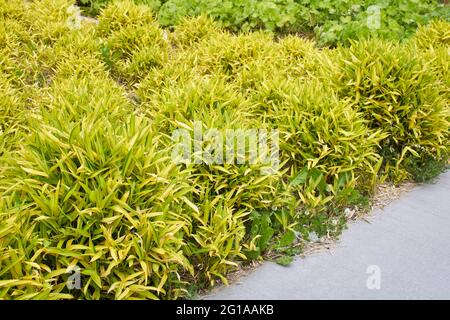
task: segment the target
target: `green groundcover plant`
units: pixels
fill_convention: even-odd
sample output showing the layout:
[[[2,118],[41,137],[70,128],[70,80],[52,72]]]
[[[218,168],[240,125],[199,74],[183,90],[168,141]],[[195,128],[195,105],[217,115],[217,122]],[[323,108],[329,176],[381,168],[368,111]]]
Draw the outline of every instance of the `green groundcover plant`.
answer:
[[[366,208],[375,188],[381,181],[430,180],[447,166],[449,147],[449,23],[442,19],[420,27],[410,40],[401,43],[377,38],[354,41],[332,48],[319,49],[316,42],[291,35],[279,37],[264,31],[232,33],[204,15],[181,20],[173,29],[162,28],[151,6],[122,0],[102,6],[97,21],[80,19],[72,0],[0,0],[0,243],[0,299],[173,299],[191,297],[197,290],[227,282],[227,274],[248,261],[267,255],[285,266],[309,239],[325,236],[337,237],[345,226],[345,209]],[[204,131],[211,127],[220,131],[246,129],[277,130],[279,141],[278,164],[273,174],[261,174],[268,164],[247,161],[218,164],[201,159],[200,163],[174,161],[173,132],[180,129],[192,136],[199,125]],[[211,142],[207,136],[201,143],[206,149]],[[95,8],[94,1],[81,1]]]
[[[146,5],[156,13],[159,23],[163,26],[171,26],[179,24],[185,18],[204,14],[216,20],[224,27],[236,32],[263,29],[279,33],[299,33],[308,37],[315,37],[320,45],[332,45],[337,43],[348,44],[350,40],[376,36],[381,38],[398,40],[405,39],[413,35],[418,26],[425,24],[434,19],[440,18],[448,21],[450,17],[450,8],[440,1],[434,0],[286,0],[135,0],[135,3]],[[109,3],[114,0],[79,0],[78,4],[82,6],[87,13],[95,15]]]

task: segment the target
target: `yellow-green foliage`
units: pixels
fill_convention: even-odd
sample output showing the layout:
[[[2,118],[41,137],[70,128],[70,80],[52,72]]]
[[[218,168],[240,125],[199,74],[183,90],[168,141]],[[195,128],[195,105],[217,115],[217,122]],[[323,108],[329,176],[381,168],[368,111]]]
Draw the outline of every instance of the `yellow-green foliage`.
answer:
[[[411,40],[413,42],[417,44],[421,48],[434,48],[440,46],[444,46],[448,47],[450,44],[450,23],[444,20],[436,20],[427,25],[419,27],[415,35]]]
[[[382,144],[382,153],[388,165],[393,165],[395,174],[399,180],[405,173],[401,168],[401,162],[409,157],[417,157],[429,155],[440,157],[448,145],[450,112],[448,102],[448,87],[440,77],[432,60],[428,60],[429,54],[420,52],[409,47],[390,43],[385,43],[379,40],[372,40],[355,43],[347,49],[340,49],[335,57],[338,68],[333,78],[339,94],[343,98],[350,98],[355,107],[362,112],[364,116],[369,122],[369,128],[380,129],[387,135]]]
[[[148,6],[135,5],[130,1],[115,1],[103,10],[98,21],[78,20],[72,0],[42,1],[0,0],[0,217],[0,299],[101,299],[172,299],[187,296],[189,286],[206,287],[225,280],[227,273],[248,258],[256,258],[268,248],[272,236],[283,234],[294,242],[295,236],[312,230],[326,232],[334,218],[342,218],[342,211],[370,193],[380,177],[388,172],[399,181],[408,178],[412,167],[416,169],[428,159],[445,159],[449,150],[449,124],[448,23],[439,22],[423,27],[409,43],[400,44],[371,40],[352,44],[349,48],[318,49],[313,42],[294,36],[275,39],[270,34],[259,32],[235,35],[221,29],[204,16],[185,20],[172,30],[160,28]],[[260,175],[269,164],[207,163],[176,163],[172,157],[174,130],[183,129],[192,134],[198,124],[203,130],[252,129],[279,130],[279,171],[271,175]],[[76,266],[81,270],[81,289],[68,289],[66,280]],[[212,137],[205,137],[201,145],[206,148],[212,144]]]
[[[10,18],[11,19],[16,20],[18,19],[22,19],[25,13],[26,13],[25,8],[26,3],[24,1],[20,0],[0,0],[0,16],[4,19]]]
[[[113,74],[121,80],[132,81],[130,82],[138,81],[148,73],[150,69],[161,67],[167,60],[169,43],[165,38],[165,34],[153,17],[151,10],[145,5],[137,6],[131,1],[127,1],[119,4],[113,4],[103,11],[99,18],[98,32],[102,38],[101,42],[102,47],[101,50],[104,61],[110,67]]]
[[[4,78],[2,73],[0,73],[2,77],[0,80],[0,159],[3,154],[13,148],[14,148],[20,137],[20,133],[24,130],[24,105],[21,100],[19,92],[13,88],[9,82]]]
[[[4,294],[31,298],[44,297],[51,292],[71,294],[57,278],[71,266],[79,266],[83,271],[83,289],[73,295],[91,299],[98,299],[107,294],[118,299],[135,298],[177,297],[181,293],[178,288],[180,273],[192,271],[192,267],[182,253],[184,244],[183,236],[188,230],[192,210],[184,202],[184,197],[190,193],[192,188],[186,178],[187,170],[181,170],[171,161],[170,150],[160,146],[160,138],[145,118],[130,117],[125,121],[110,121],[106,115],[100,115],[94,118],[86,117],[76,123],[62,119],[66,123],[59,128],[51,124],[54,120],[52,114],[42,119],[42,125],[34,131],[18,153],[19,160],[6,175],[10,178],[1,186],[16,204],[1,221],[14,224],[2,236],[1,268],[3,275],[18,282],[1,283]],[[19,262],[23,267],[13,267]],[[164,291],[168,287],[172,289],[168,292]]]
[[[192,223],[194,241],[191,245],[192,254],[196,256],[197,266],[200,270],[197,277],[211,281],[218,277],[225,281],[223,274],[234,264],[233,259],[241,257],[244,243],[246,216],[253,210],[266,209],[273,205],[283,203],[285,199],[276,199],[277,187],[281,178],[280,174],[261,176],[262,165],[236,164],[196,164],[191,169],[190,181],[195,190],[191,200],[200,209]],[[157,92],[147,89],[147,82],[138,89],[144,102],[140,107],[147,116],[152,119],[157,130],[169,134],[174,130],[187,128],[193,133],[195,120],[202,124],[202,130],[216,127],[223,135],[227,129],[240,129],[263,128],[252,116],[252,103],[239,93],[236,86],[227,82],[222,77],[208,77],[198,75],[188,81],[182,81],[161,87],[161,91]],[[206,137],[202,143],[203,148],[207,148],[209,141]]]
[[[359,189],[370,188],[367,182],[377,174],[375,167],[381,157],[375,152],[379,142],[384,135],[380,130],[373,130],[368,127],[368,123],[358,111],[352,108],[351,99],[339,99],[334,92],[317,81],[310,80],[307,85],[300,83],[288,87],[286,91],[281,93],[283,98],[274,111],[275,125],[280,129],[282,157],[289,159],[291,173],[299,172],[304,168],[321,171],[325,182],[330,184],[329,193],[321,193],[313,190],[301,192],[300,197],[305,203],[314,207],[320,206],[333,199],[331,186],[346,173],[350,173],[351,177],[350,182],[351,187],[355,187],[355,183],[359,183]],[[356,178],[362,180],[357,182]]]
[[[71,15],[70,5],[72,5],[74,1],[70,0],[41,0],[39,1],[33,1],[25,4],[26,8],[23,18],[24,24],[29,27],[29,31],[32,32],[32,38],[36,44],[49,45],[59,38],[70,29],[68,22]]]
[[[170,33],[170,39],[173,44],[179,48],[189,48],[193,46],[202,40],[207,39],[211,39],[220,32],[219,26],[213,21],[205,16],[201,16],[203,15],[189,19],[182,20],[173,33]]]
[[[420,27],[414,37],[410,41],[413,50],[417,50],[424,51],[424,59],[430,62],[435,69],[435,71],[439,77],[445,84],[448,89],[450,85],[450,69],[449,60],[450,51],[449,53],[450,41],[450,23],[445,21],[437,20],[425,26]],[[447,94],[447,100],[449,98]]]

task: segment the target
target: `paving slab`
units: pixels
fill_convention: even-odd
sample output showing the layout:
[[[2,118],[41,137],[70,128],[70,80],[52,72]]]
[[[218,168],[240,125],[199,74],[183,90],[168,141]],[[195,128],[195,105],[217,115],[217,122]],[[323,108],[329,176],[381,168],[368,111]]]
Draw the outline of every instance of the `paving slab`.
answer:
[[[237,299],[359,299],[450,299],[450,170],[441,175],[435,183],[420,185],[382,209],[375,210],[366,220],[352,222],[332,249],[297,258],[287,268],[271,262],[266,262],[236,283],[218,288],[202,299],[222,300]]]

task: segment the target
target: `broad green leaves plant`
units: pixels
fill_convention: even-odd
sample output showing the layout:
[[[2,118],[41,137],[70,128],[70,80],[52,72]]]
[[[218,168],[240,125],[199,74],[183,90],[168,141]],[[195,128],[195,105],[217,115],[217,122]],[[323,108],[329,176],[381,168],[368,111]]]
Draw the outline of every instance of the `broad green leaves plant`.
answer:
[[[155,12],[162,26],[171,26],[179,24],[184,18],[205,15],[219,22],[224,27],[235,32],[263,29],[280,33],[300,33],[309,37],[314,33],[319,45],[349,44],[350,40],[374,37],[380,37],[384,39],[399,40],[406,39],[413,35],[418,26],[426,24],[435,19],[450,20],[450,8],[437,0],[322,0],[202,0],[135,0],[135,4],[145,4]],[[111,0],[79,0],[80,4],[87,8],[87,12],[97,14]],[[369,28],[367,19],[370,19],[372,5],[380,9],[380,27],[376,29]]]

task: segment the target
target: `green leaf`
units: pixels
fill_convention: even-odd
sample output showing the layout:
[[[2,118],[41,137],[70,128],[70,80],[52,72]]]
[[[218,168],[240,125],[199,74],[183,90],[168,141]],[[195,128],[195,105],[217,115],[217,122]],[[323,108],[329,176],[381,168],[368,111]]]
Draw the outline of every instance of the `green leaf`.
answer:
[[[293,262],[294,258],[291,256],[285,255],[280,257],[275,260],[276,263],[283,266],[287,266],[291,264]]]

